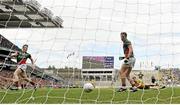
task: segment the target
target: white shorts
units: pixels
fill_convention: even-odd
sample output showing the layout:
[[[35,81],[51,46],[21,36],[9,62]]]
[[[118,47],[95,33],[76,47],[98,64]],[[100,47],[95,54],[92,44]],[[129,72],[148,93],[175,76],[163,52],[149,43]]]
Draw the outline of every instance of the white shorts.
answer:
[[[132,57],[130,58],[129,58],[127,63],[124,62],[125,58],[123,61],[123,65],[127,65],[133,68],[135,64],[136,58]]]
[[[14,73],[14,82],[20,81],[21,80],[25,80],[23,79],[30,81],[31,81],[27,76],[26,72],[27,66],[26,64],[22,64],[18,66]]]
[[[26,71],[27,67],[27,65],[26,64],[22,64],[18,66],[18,68],[24,71]]]

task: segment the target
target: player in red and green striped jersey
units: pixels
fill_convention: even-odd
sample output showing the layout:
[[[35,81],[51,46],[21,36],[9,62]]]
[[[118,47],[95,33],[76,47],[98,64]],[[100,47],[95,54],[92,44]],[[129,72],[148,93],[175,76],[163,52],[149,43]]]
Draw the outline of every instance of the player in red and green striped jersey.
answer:
[[[27,44],[23,45],[22,50],[23,51],[13,53],[12,52],[11,57],[15,57],[17,60],[18,67],[17,68],[14,73],[14,77],[13,80],[14,84],[19,88],[17,89],[21,89],[21,85],[20,82],[24,80],[30,83],[35,87],[33,88],[36,88],[36,84],[29,78],[28,78],[26,73],[27,65],[26,63],[27,59],[30,59],[32,64],[33,70],[34,68],[34,61],[32,57],[31,58],[31,54],[27,53],[28,47],[28,46]]]

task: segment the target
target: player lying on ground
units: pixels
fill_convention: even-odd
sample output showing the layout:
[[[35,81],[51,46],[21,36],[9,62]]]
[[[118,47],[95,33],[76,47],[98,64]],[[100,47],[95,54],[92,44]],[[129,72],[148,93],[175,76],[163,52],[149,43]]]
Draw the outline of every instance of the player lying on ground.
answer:
[[[34,88],[36,88],[36,84],[29,78],[27,76],[26,71],[27,67],[26,62],[27,59],[30,59],[34,70],[34,61],[29,53],[27,53],[28,47],[29,46],[25,44],[24,46],[23,44],[22,51],[18,52],[12,53],[10,57],[15,57],[17,60],[17,64],[18,64],[17,68],[14,73],[13,75],[13,79],[9,79],[4,77],[4,78],[2,77],[0,78],[11,81],[13,82],[13,86],[18,87],[15,89],[21,89],[21,82],[25,80],[26,81],[30,83],[30,84],[34,86]],[[11,89],[13,89],[12,87]]]
[[[151,84],[153,85],[148,85],[144,84],[142,80],[138,79],[135,77],[133,77],[131,81],[132,88],[130,89],[133,91],[137,91],[137,89],[160,89],[165,88],[165,86],[161,86],[157,84],[155,85]]]

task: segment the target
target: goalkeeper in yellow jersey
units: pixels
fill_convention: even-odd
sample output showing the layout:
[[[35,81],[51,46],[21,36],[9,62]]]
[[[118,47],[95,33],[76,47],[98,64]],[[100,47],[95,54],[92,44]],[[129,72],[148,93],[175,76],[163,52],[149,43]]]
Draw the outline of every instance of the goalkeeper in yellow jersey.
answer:
[[[144,84],[144,82],[140,79],[135,78],[137,77],[132,77],[131,83],[132,87],[131,89],[133,93],[134,92],[138,90],[136,89],[161,89],[165,88],[165,86],[153,85],[148,85]]]

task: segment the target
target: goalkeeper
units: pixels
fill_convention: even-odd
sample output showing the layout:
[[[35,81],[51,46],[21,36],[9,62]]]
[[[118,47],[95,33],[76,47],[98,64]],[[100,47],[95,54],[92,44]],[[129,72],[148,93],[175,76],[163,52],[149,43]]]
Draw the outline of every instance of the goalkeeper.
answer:
[[[137,77],[133,77],[131,81],[132,88],[130,89],[134,92],[137,91],[137,87],[139,89],[160,89],[165,88],[165,86],[153,85],[148,85],[144,84],[144,82],[140,79],[135,78]]]
[[[127,39],[127,33],[125,32],[121,32],[120,36],[123,43],[124,56],[126,57],[120,57],[120,60],[123,60],[124,63],[122,64],[119,74],[120,74],[121,84],[122,82],[121,86],[122,85],[118,90],[118,92],[121,92],[127,90],[126,83],[126,78],[130,83],[131,79],[130,81],[130,75],[131,71],[134,66],[135,62],[136,59],[135,59],[132,46],[131,42]]]

